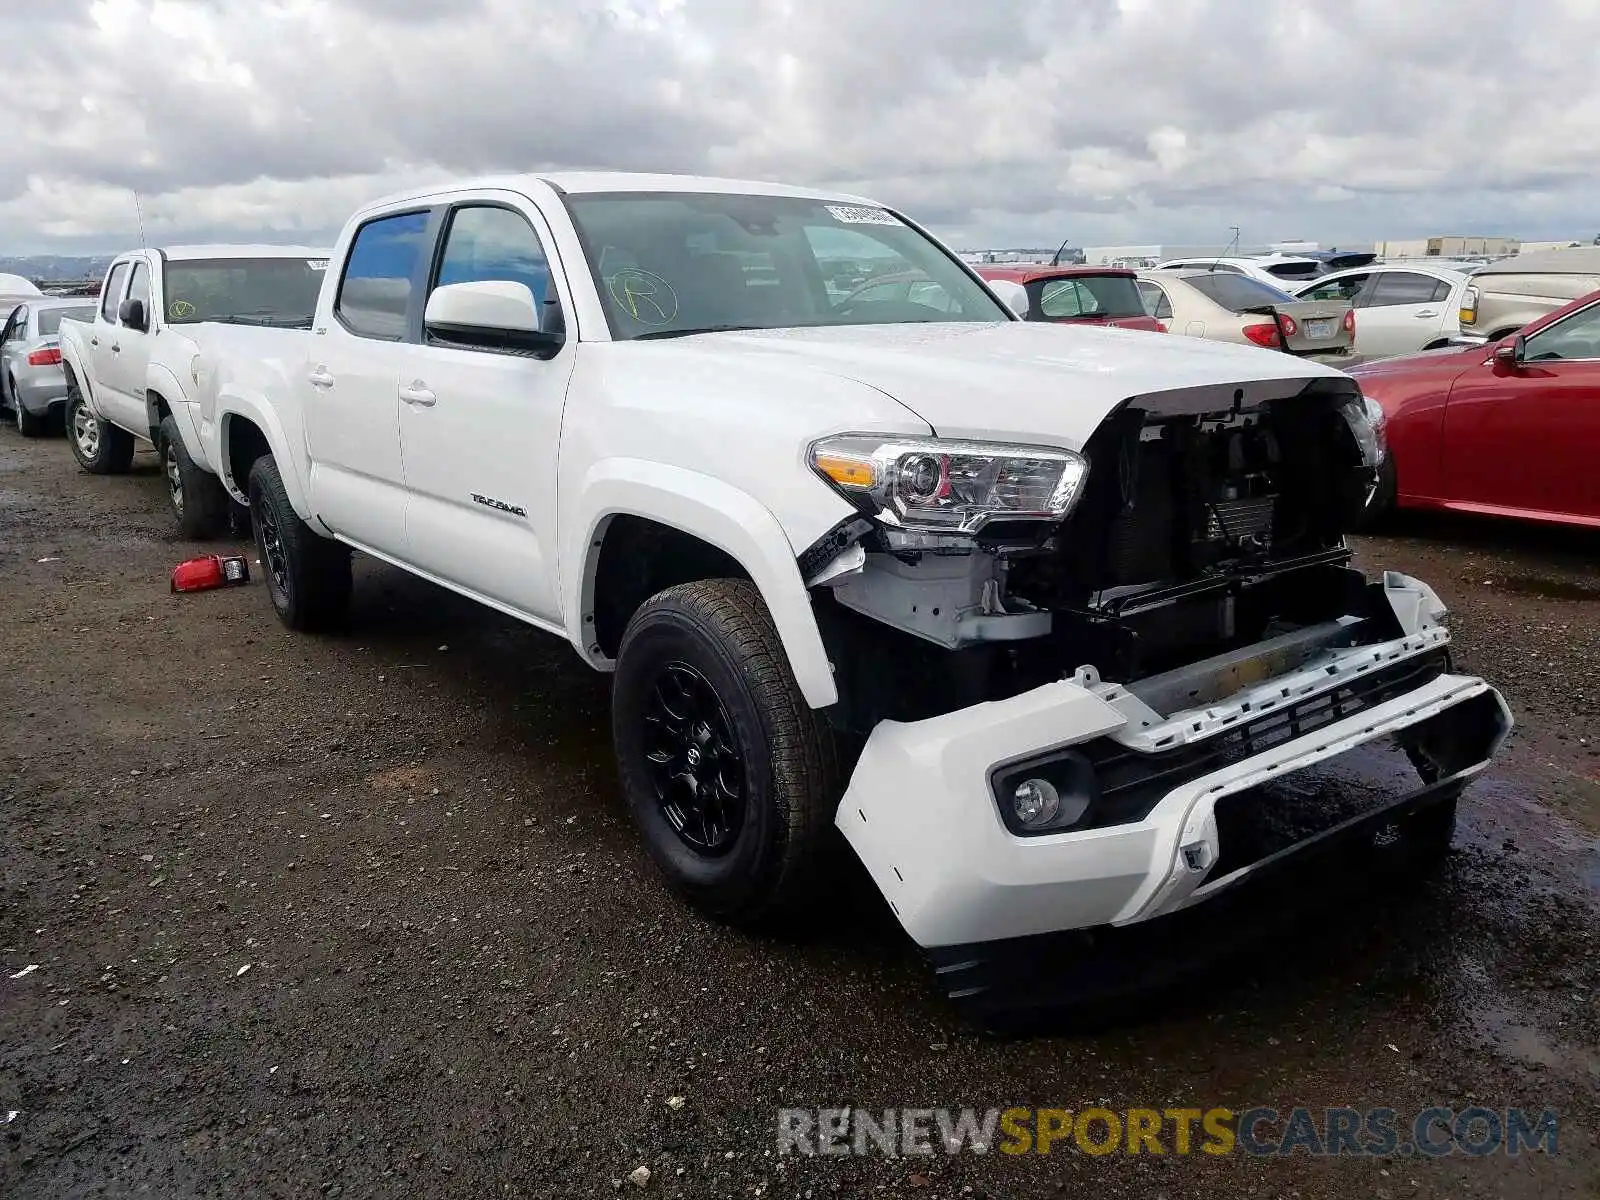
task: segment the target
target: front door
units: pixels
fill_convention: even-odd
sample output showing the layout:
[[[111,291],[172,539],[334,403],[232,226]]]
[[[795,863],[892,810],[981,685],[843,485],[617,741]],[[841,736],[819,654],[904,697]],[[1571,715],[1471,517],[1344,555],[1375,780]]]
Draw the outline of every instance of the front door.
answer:
[[[363,547],[398,559],[405,556],[405,497],[398,422],[397,361],[410,326],[413,292],[424,272],[424,246],[431,214],[425,210],[380,216],[360,226],[353,238],[330,319],[313,331],[301,390],[312,465],[309,485],[315,510],[332,530]]]
[[[1456,315],[1448,309],[1451,284],[1416,271],[1392,270],[1375,273],[1374,285],[1363,293],[1356,319],[1356,344],[1358,352],[1368,358],[1395,356],[1419,351],[1440,336],[1447,319]]]
[[[1490,508],[1517,516],[1557,515],[1600,522],[1600,356],[1600,303],[1595,303],[1527,336],[1524,362],[1517,368],[1492,359],[1460,376],[1452,389],[1445,412],[1443,463],[1446,495],[1471,507]]]
[[[407,525],[410,562],[440,579],[524,615],[557,621],[556,471],[563,405],[577,347],[571,339],[550,358],[450,344],[424,333],[421,342],[404,350],[400,382],[400,424],[408,498]],[[541,314],[556,311],[554,285],[544,249],[550,235],[537,211],[485,200],[461,200],[448,214],[437,271],[429,286],[478,281],[511,281],[527,285]]]

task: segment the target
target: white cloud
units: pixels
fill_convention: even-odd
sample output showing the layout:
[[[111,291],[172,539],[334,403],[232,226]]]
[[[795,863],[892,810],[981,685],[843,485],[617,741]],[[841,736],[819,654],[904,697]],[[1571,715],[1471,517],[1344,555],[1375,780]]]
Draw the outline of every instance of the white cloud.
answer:
[[[1445,231],[1591,236],[1600,105],[1592,80],[1600,7],[1578,0],[1523,4],[1511,20],[1504,5],[1481,0],[1345,0],[1329,5],[1258,5],[1229,0],[293,0],[53,0],[6,16],[7,43],[30,48],[0,72],[0,103],[13,119],[0,150],[0,251],[122,247],[134,231],[131,189],[140,191],[150,237],[327,237],[356,203],[422,175],[581,165],[702,171],[838,185],[882,196],[962,242],[1215,241],[1234,223],[1251,242],[1293,234],[1339,240]]]

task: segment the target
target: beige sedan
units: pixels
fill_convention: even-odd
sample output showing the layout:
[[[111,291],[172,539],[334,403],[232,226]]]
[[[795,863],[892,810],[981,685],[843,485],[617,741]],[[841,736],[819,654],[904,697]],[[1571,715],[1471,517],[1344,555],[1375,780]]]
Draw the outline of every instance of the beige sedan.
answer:
[[[1337,365],[1347,365],[1355,361],[1355,311],[1346,301],[1301,301],[1281,289],[1229,271],[1187,270],[1140,270],[1137,285],[1146,310],[1171,333],[1277,350]]]

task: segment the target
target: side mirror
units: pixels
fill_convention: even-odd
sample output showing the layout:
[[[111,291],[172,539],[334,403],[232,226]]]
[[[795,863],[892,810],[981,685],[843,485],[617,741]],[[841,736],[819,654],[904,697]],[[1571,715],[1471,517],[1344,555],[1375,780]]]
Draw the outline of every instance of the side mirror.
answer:
[[[148,332],[148,320],[143,301],[135,299],[125,299],[119,306],[118,314],[120,323],[128,327],[144,332]]]
[[[988,282],[989,289],[1012,311],[1019,317],[1025,320],[1030,310],[1030,302],[1027,290],[1023,285],[1010,280],[993,280]]]
[[[565,340],[559,331],[545,328],[530,288],[522,282],[492,280],[443,285],[434,289],[427,302],[424,315],[424,324],[429,333],[444,340],[492,349],[555,350]]]
[[[1526,360],[1526,339],[1520,332],[1508,341],[1504,341],[1497,345],[1494,351],[1494,360],[1499,364],[1512,369],[1519,369]]]

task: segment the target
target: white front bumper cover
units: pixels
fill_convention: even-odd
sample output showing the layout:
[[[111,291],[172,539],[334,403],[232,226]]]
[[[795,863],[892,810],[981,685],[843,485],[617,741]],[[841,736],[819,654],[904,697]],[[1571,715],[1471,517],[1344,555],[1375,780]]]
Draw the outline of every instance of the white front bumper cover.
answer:
[[[1489,710],[1487,720],[1469,721],[1468,741],[1447,779],[1465,780],[1483,768],[1511,728],[1512,718],[1500,694],[1479,678],[1443,673],[1415,688],[1170,788],[1140,821],[1029,837],[1012,833],[1001,818],[992,780],[997,768],[1051,751],[1109,738],[1127,749],[1148,753],[1201,743],[1279,706],[1314,700],[1344,683],[1438,653],[1448,638],[1437,596],[1414,580],[1390,573],[1384,583],[1406,635],[1392,642],[1334,650],[1297,672],[1269,681],[1202,710],[1177,714],[1155,727],[1129,718],[1136,705],[1119,687],[1082,677],[918,722],[882,722],[871,734],[835,819],[913,940],[925,948],[965,945],[1105,925],[1127,925],[1177,911],[1216,894],[1251,873],[1249,866],[1213,880],[1207,877],[1222,855],[1214,811],[1219,800],[1432,720],[1466,705]]]

